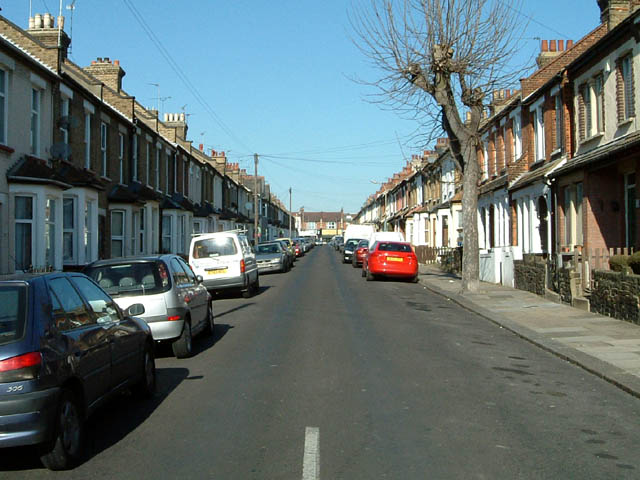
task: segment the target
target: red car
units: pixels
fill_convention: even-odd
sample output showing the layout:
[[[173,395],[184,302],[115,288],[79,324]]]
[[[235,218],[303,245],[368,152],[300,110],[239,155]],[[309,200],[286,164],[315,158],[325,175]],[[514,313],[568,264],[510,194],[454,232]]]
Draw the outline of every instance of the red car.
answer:
[[[374,280],[376,276],[381,276],[410,279],[415,283],[418,281],[418,260],[412,247],[409,243],[403,242],[390,242],[382,241],[374,243],[363,261],[362,274],[369,281]]]
[[[361,240],[358,244],[352,256],[352,264],[354,268],[360,267],[363,263],[365,257],[368,251],[368,240]]]

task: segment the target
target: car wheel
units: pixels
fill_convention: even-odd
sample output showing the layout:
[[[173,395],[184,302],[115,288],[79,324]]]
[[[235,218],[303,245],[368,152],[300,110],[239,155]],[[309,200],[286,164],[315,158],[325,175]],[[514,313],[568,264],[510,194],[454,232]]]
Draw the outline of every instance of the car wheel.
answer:
[[[412,284],[413,283],[417,283],[419,282],[419,278],[417,274],[416,276],[411,279]]]
[[[45,449],[40,458],[45,467],[51,470],[62,470],[70,468],[80,459],[83,446],[84,434],[84,424],[80,406],[77,398],[71,390],[63,389],[61,393],[56,422],[54,427],[55,431],[54,436],[52,441],[46,445]]]
[[[354,260],[352,260],[352,264],[353,268],[357,268],[358,266],[356,261]]]
[[[155,361],[151,345],[147,345],[144,350],[143,365],[142,380],[134,387],[134,393],[138,396],[146,398],[153,396],[156,388],[156,376]]]
[[[206,330],[209,335],[214,336],[215,332],[215,321],[214,314],[213,303],[214,302],[210,301],[207,308],[207,325]]]
[[[172,347],[173,352],[176,358],[186,358],[192,355],[192,338],[191,327],[189,321],[185,320],[183,328],[181,335],[178,339],[173,342]]]
[[[367,271],[366,274],[366,279],[367,281],[371,281],[375,280],[375,278],[373,274],[369,271]]]
[[[361,271],[361,276],[364,277],[366,276],[366,272],[364,268],[364,266]]]

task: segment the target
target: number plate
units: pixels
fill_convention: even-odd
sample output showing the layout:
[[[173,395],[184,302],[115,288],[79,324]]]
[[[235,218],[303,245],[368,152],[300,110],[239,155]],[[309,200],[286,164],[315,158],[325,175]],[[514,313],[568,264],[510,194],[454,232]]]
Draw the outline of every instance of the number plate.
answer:
[[[227,273],[227,269],[228,270],[225,266],[224,268],[222,268],[210,270],[207,271],[208,275],[214,275]]]
[[[387,261],[396,262],[403,262],[403,258],[401,257],[387,257]]]

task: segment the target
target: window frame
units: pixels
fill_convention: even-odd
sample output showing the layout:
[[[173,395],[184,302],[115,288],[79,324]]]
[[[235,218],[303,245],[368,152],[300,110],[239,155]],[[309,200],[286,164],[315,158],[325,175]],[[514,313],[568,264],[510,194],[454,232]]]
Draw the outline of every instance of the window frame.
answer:
[[[0,76],[4,76],[4,82],[0,81],[0,86],[4,85],[4,89],[0,88],[0,144],[4,145],[8,145],[8,103],[9,97],[9,70],[0,67]]]
[[[62,244],[63,262],[66,264],[73,264],[77,262],[76,232],[76,214],[78,201],[76,196],[63,196],[63,246]],[[66,217],[65,212],[66,206],[70,204],[71,206],[71,216],[72,226],[65,225],[65,221]],[[66,247],[67,243],[64,238],[68,238],[70,234],[71,242],[71,255],[67,257]]]
[[[20,265],[23,267],[19,269],[18,260],[18,245],[24,245],[24,243],[17,238],[18,229],[14,227],[14,246],[15,264],[16,270],[24,271],[28,271],[29,267],[32,267],[34,263],[34,255],[36,251],[35,218],[35,195],[21,194],[13,197],[13,214],[15,226],[30,224],[30,232],[31,242],[29,253],[29,257],[30,265]],[[17,199],[28,199],[31,203],[31,218],[18,218],[16,210],[17,210]]]
[[[110,245],[111,249],[111,258],[122,258],[126,256],[126,211],[122,209],[114,209],[110,211],[110,223],[111,241]],[[114,215],[121,215],[121,234],[117,236],[114,232]],[[115,255],[113,246],[115,242],[120,242],[121,246],[121,250],[122,254],[118,256]]]
[[[30,122],[30,153],[36,157],[40,157],[41,139],[41,127],[42,105],[42,89],[38,88],[33,84],[31,87],[31,99]]]
[[[102,167],[101,172],[103,177],[108,178],[107,165],[107,160],[108,138],[108,127],[106,122],[101,122],[100,131],[100,139],[101,153]]]

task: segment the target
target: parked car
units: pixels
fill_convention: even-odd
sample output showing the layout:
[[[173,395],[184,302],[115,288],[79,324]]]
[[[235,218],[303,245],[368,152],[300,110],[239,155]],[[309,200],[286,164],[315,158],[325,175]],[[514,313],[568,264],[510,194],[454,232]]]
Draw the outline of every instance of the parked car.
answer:
[[[93,263],[85,269],[85,273],[92,278],[113,297],[120,307],[124,309],[135,303],[143,304],[146,312],[140,316],[150,327],[154,340],[158,342],[170,342],[174,355],[178,358],[190,357],[192,353],[192,338],[202,332],[214,335],[214,311],[211,296],[202,282],[202,277],[196,276],[192,270],[179,255],[168,254],[101,260]]]
[[[343,237],[341,236],[337,236],[333,238],[333,246],[335,250],[339,250],[341,244],[343,244]]]
[[[343,263],[350,263],[352,259],[352,256],[358,244],[362,239],[356,238],[352,238],[347,241],[344,245],[343,252]]]
[[[392,277],[409,279],[414,282],[418,282],[418,261],[411,245],[406,242],[388,242],[384,241],[374,243],[369,250],[363,261],[362,274],[369,281],[374,280],[378,276]]]
[[[0,276],[0,447],[36,445],[42,462],[49,469],[58,470],[72,467],[81,457],[84,444],[84,424],[88,416],[117,393],[130,388],[141,395],[150,395],[154,392],[156,378],[151,331],[145,322],[130,315],[145,312],[142,304],[134,304],[124,311],[91,279],[80,273],[46,273]]]
[[[288,258],[289,267],[287,268],[291,269],[292,268],[296,258],[295,255],[295,251],[291,248],[288,245],[285,240],[274,240],[274,242],[276,242],[280,244],[285,252]]]
[[[258,269],[261,274],[267,272],[287,272],[290,267],[290,261],[287,253],[280,242],[270,242],[266,243],[258,244],[256,248],[256,257]]]
[[[203,277],[203,285],[212,292],[228,289],[235,289],[240,290],[245,298],[249,298],[259,291],[259,275],[255,255],[245,235],[237,231],[225,231],[221,232],[201,234],[192,238],[189,250],[189,263],[196,274]]]
[[[286,245],[289,250],[290,254],[293,258],[294,262],[297,258],[297,257],[292,239],[283,237],[284,238],[278,238],[275,240],[285,242]]]
[[[368,252],[368,247],[369,243],[368,240],[361,240],[357,245],[354,252],[352,256],[352,264],[354,268],[362,266],[364,257]]]
[[[302,247],[298,242],[294,241],[293,242],[293,246],[295,253],[296,257],[301,257],[305,255],[304,251]]]

